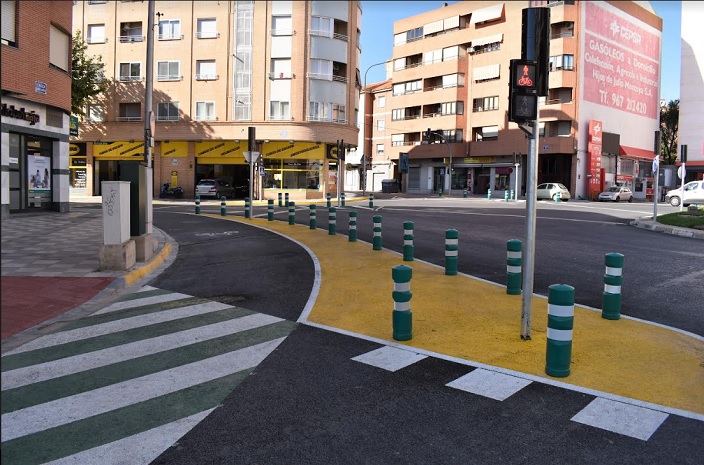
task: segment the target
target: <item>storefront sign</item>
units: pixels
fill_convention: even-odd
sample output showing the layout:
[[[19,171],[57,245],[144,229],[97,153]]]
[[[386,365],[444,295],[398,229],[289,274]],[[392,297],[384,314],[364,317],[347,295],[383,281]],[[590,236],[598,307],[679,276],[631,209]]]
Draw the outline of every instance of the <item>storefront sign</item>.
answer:
[[[589,158],[588,171],[587,175],[589,179],[589,192],[599,192],[602,190],[601,169],[602,143],[602,125],[601,121],[593,120],[589,120],[588,139],[588,150]]]
[[[70,157],[70,168],[77,168],[86,167],[87,165],[86,157]]]
[[[28,121],[30,125],[34,125],[40,121],[40,115],[36,113],[32,110],[31,112],[26,112],[24,107],[17,110],[14,105],[8,105],[3,103],[0,109],[0,115],[12,118]]]
[[[77,137],[79,133],[79,124],[78,117],[74,116],[70,116],[69,129],[69,135],[71,136],[75,136]]]
[[[175,141],[171,142],[161,142],[160,146],[161,150],[161,157],[165,157],[182,158],[188,156],[188,142],[184,141]]]
[[[144,142],[142,141],[136,142],[120,141],[118,142],[111,142],[94,146],[93,153],[95,158],[106,160],[121,160],[133,157],[144,157]]]
[[[216,140],[211,141],[196,142],[195,147],[195,154],[199,164],[246,164],[243,153],[247,145],[242,143],[228,140]]]
[[[465,158],[463,159],[463,163],[468,164],[487,164],[494,163],[495,157],[468,157],[470,158]]]
[[[314,159],[321,160],[325,158],[325,145],[308,142],[295,142],[291,143],[286,141],[276,141],[263,144],[262,154],[265,159],[288,159],[292,158],[309,159]]]

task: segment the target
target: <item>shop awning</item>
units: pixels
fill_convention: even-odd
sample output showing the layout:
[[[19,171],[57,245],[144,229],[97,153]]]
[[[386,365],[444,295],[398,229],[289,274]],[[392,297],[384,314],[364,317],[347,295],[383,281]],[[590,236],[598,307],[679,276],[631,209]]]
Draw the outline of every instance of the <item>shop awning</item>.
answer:
[[[635,159],[652,160],[655,155],[653,151],[632,147],[621,145],[619,147],[619,155],[622,156]]]
[[[493,43],[499,43],[503,41],[503,33],[493,35],[476,39],[471,41],[471,46],[475,48],[485,45]]]
[[[503,3],[492,5],[492,6],[480,9],[476,11],[471,14],[470,24],[474,24],[493,20],[498,19],[502,16],[504,5]]]

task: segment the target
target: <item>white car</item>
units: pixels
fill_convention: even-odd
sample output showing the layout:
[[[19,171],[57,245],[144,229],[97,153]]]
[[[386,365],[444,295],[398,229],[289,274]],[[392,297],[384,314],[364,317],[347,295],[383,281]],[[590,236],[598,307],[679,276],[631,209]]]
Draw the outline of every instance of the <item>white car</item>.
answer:
[[[690,204],[704,205],[704,180],[700,180],[696,181],[692,181],[677,189],[668,191],[666,195],[666,202],[669,202],[673,206],[679,206],[681,202],[686,207]]]
[[[598,201],[611,201],[618,202],[622,200],[625,200],[632,203],[633,197],[632,191],[628,188],[623,186],[613,186],[608,188],[604,191],[600,193],[598,197]]]
[[[544,183],[537,186],[537,198],[538,200],[542,199],[555,200],[558,194],[561,201],[566,201],[570,199],[571,195],[568,189],[563,184],[559,183]]]

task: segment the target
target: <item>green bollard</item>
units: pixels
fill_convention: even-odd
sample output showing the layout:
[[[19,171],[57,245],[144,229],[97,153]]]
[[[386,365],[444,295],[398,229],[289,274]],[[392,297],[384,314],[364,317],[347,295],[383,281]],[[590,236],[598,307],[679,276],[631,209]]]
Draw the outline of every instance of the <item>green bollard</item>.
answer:
[[[356,242],[357,238],[357,211],[350,211],[349,214],[349,233],[348,231],[349,242]]]
[[[504,201],[507,202],[509,201],[509,194],[508,190],[505,190],[504,193]]]
[[[313,230],[317,229],[317,218],[316,205],[312,204],[309,207],[309,228]]]
[[[282,194],[280,191],[278,194],[278,206],[281,207],[283,206],[282,198]]]
[[[246,197],[245,200],[245,206],[244,208],[245,218],[251,218],[251,199],[248,197]]]
[[[457,229],[447,229],[445,236],[445,275],[457,275],[458,263],[458,239],[459,235]]]
[[[328,231],[329,235],[336,235],[336,208],[334,207],[329,207],[328,212],[329,210],[329,216]]]
[[[561,200],[561,194],[562,193],[558,192],[554,195],[554,201],[555,203],[559,203]]]
[[[291,225],[295,225],[295,202],[288,202],[289,213],[288,218],[288,224]]]
[[[200,201],[200,197],[201,196],[197,195],[195,197],[195,214],[200,214],[201,212]]]
[[[410,289],[410,281],[412,277],[412,270],[409,266],[403,265],[399,265],[392,268],[392,278],[394,282],[394,290],[392,294],[394,305],[392,320],[393,334],[393,339],[401,341],[411,340],[412,336],[412,313],[410,307],[410,301],[412,297],[412,293]]]
[[[285,207],[289,207],[289,192],[285,193],[285,202],[284,200]]]
[[[573,325],[574,319],[574,287],[564,284],[549,285],[548,303],[547,347],[546,354],[546,374],[555,377],[567,377],[570,373]]]
[[[468,197],[468,191],[467,189],[463,189],[463,197],[466,198]]]
[[[515,195],[515,193],[513,189],[511,189],[510,192],[510,199],[512,200],[516,200]]]
[[[507,282],[506,293],[510,295],[520,295],[522,288],[522,242],[519,240],[513,239],[508,241],[507,242]]]
[[[414,222],[408,221],[403,223],[404,230],[404,234],[403,239],[404,239],[403,252],[403,261],[414,261],[414,247],[413,243],[414,237]]]
[[[267,212],[267,220],[269,221],[273,221],[274,219],[274,200],[272,199],[268,199]]]
[[[605,261],[606,271],[604,277],[604,289],[602,301],[602,318],[610,320],[616,320],[620,319],[621,305],[621,288],[623,280],[622,276],[622,272],[624,261],[624,256],[619,253],[609,253],[605,255]]]
[[[382,218],[379,214],[373,217],[373,239],[372,243],[373,247],[373,250],[382,250]]]
[[[226,198],[227,197],[223,196],[221,198],[221,216],[226,216]]]
[[[487,194],[487,200],[491,200],[491,198],[492,192],[490,188],[489,187]]]
[[[369,196],[369,205],[368,203],[369,208],[373,208],[373,205],[374,197],[373,193],[370,193]]]
[[[332,207],[331,202],[331,194],[329,193],[326,194],[327,208],[331,208]]]
[[[343,191],[341,194],[341,206],[344,207],[345,207],[345,194]]]

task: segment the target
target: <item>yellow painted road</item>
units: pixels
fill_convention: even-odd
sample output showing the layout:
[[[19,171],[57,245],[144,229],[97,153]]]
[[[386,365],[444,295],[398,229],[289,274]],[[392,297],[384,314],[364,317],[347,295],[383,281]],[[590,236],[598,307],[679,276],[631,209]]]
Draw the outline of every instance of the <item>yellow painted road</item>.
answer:
[[[495,285],[466,275],[446,276],[443,268],[420,262],[403,262],[402,255],[387,250],[373,251],[370,242],[349,242],[347,235],[329,235],[325,229],[311,230],[306,226],[256,218],[228,217],[227,218],[278,232],[307,246],[316,256],[321,268],[321,282],[319,292],[307,321],[397,343],[392,337],[393,286],[391,268],[404,263],[412,268],[411,290],[412,294],[413,338],[403,344],[412,347],[642,401],[704,415],[704,340],[645,322],[625,318],[615,321],[603,319],[600,312],[575,305],[571,374],[565,378],[552,378],[545,374],[547,298],[533,297],[531,341],[520,340],[521,318],[521,296],[507,296],[504,286]],[[623,313],[627,313],[628,302],[624,302]]]

